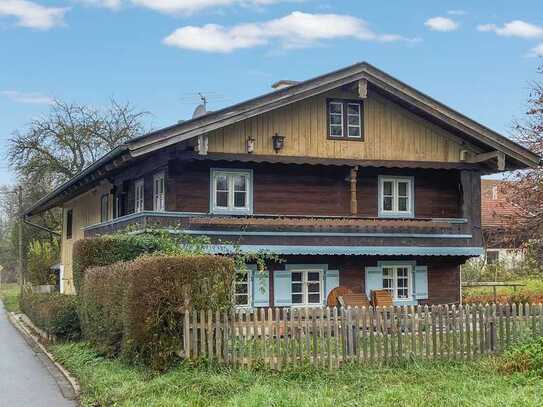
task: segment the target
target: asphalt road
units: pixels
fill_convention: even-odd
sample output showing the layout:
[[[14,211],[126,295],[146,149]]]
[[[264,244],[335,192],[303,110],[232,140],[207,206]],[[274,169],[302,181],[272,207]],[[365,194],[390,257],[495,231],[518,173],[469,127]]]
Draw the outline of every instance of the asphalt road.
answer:
[[[48,406],[60,407],[67,406],[75,406],[75,403],[64,398],[56,382],[38,356],[26,342],[18,331],[10,324],[5,313],[2,302],[0,300],[0,407],[11,407],[28,406],[35,407]]]

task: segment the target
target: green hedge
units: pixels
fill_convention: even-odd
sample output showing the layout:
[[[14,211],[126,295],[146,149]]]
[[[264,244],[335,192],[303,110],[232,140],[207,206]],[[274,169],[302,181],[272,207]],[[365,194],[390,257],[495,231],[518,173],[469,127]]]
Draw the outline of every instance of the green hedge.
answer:
[[[32,321],[37,327],[58,339],[65,340],[78,340],[81,336],[81,331],[79,317],[77,310],[77,298],[74,296],[61,294],[57,293],[53,294],[44,294],[32,293],[29,289],[25,289],[21,298],[20,305],[21,309]]]
[[[156,253],[156,252],[172,254],[199,252],[201,244],[190,242],[191,246],[188,250],[182,236],[173,236],[171,233],[157,231],[138,234],[119,234],[80,240],[74,243],[73,256],[73,266],[74,284],[77,292],[79,292],[83,278],[83,274],[88,268],[99,266],[105,266],[122,261],[131,261],[144,254]]]
[[[235,262],[230,258],[214,256],[155,256],[143,256],[131,262],[113,264],[109,266],[88,269],[85,273],[84,282],[81,290],[80,313],[84,337],[96,346],[98,350],[109,355],[120,354],[132,362],[145,364],[158,371],[167,369],[177,360],[182,341],[182,310],[185,305],[197,309],[225,310],[231,307],[231,289],[235,276]]]

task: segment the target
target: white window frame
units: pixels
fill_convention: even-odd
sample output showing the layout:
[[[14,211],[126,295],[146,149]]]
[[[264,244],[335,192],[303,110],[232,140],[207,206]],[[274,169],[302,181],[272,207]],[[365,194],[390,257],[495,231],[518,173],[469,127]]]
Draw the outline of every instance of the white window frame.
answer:
[[[330,100],[332,101],[328,101],[329,106],[328,107],[328,118],[327,116],[328,123],[328,127],[329,137],[332,138],[336,138],[338,139],[345,138],[345,134],[344,133],[345,129],[344,122],[344,103],[340,101],[334,100]],[[341,135],[332,135],[331,128],[333,126],[339,126],[336,124],[332,125],[331,120],[331,116],[333,115],[339,115],[341,118]],[[341,113],[332,113],[331,110],[331,105],[339,105],[341,108]]]
[[[144,210],[145,195],[144,184],[144,179],[140,179],[135,182],[135,200],[134,205],[135,211],[136,213],[143,212]]]
[[[248,268],[245,272],[247,277],[247,304],[237,304],[236,297],[242,294],[236,294],[236,287],[239,283],[237,279],[238,274],[241,274],[241,272],[236,272],[236,278],[234,282],[233,295],[234,304],[235,308],[251,308],[253,299],[252,298],[253,285],[252,270]]]
[[[215,168],[211,169],[210,184],[210,204],[211,212],[217,214],[252,214],[253,210],[253,171],[244,169],[219,169]],[[246,196],[245,205],[243,208],[234,206],[234,176],[242,176],[246,177]],[[227,178],[228,189],[227,197],[228,203],[226,207],[218,206],[216,196],[217,192],[216,187],[216,181],[219,176],[226,176]]]
[[[347,121],[346,125],[347,131],[346,137],[352,139],[361,139],[362,137],[362,127],[361,129],[362,121],[362,107],[360,103],[347,103],[347,111],[346,113]],[[358,116],[359,125],[353,125],[349,124],[349,116]],[[349,133],[349,129],[351,128],[358,128],[359,132],[358,131],[359,136],[350,136]],[[356,106],[358,109],[358,113],[357,115],[349,114],[349,106]]]
[[[157,212],[161,212],[165,211],[165,191],[166,187],[165,182],[165,173],[163,170],[162,172],[156,173],[153,177],[153,210]],[[162,182],[162,193],[159,189],[157,192],[157,181]]]
[[[379,217],[387,217],[410,218],[414,218],[414,177],[404,176],[378,176],[378,205]],[[407,210],[401,211],[398,209],[399,193],[398,183],[407,183]],[[392,182],[393,186],[392,191],[392,210],[384,210],[384,182]]]
[[[302,307],[315,306],[322,305],[324,300],[324,270],[321,268],[314,269],[308,268],[297,268],[289,270],[291,273],[291,302],[293,307]],[[319,273],[319,291],[320,302],[309,302],[308,279],[308,273]],[[302,273],[302,303],[294,303],[292,300],[292,295],[294,294],[292,291],[292,273]]]
[[[382,278],[384,283],[385,275],[385,269],[392,269],[392,274],[391,278],[392,282],[392,286],[389,291],[390,291],[395,302],[400,302],[404,301],[408,302],[413,300],[414,296],[413,289],[413,275],[414,269],[413,265],[407,264],[383,264],[382,267]],[[398,298],[398,269],[407,269],[407,276],[408,284],[407,288],[408,292],[408,296],[403,298]],[[383,283],[383,287],[385,290],[384,285]]]

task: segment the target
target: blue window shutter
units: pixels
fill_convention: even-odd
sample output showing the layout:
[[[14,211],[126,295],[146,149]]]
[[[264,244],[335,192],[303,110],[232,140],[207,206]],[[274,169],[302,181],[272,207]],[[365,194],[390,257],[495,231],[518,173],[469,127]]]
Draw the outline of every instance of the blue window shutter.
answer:
[[[370,298],[372,290],[375,290],[383,288],[383,284],[382,267],[366,267],[365,286],[366,291],[366,295]]]
[[[292,302],[291,293],[291,271],[274,271],[274,306],[290,306]]]
[[[253,270],[253,282],[252,286],[253,294],[253,307],[269,307],[269,271],[263,271]]]
[[[323,300],[324,304],[326,301],[331,290],[339,286],[339,270],[328,270],[326,271],[325,282],[325,296]]]
[[[415,266],[415,299],[428,299],[428,279],[427,266]]]

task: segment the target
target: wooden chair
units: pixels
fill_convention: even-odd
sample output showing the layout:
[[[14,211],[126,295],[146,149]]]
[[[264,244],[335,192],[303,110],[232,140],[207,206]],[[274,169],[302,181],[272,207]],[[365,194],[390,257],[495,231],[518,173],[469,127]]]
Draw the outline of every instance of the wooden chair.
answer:
[[[345,294],[349,294],[353,292],[347,287],[343,286],[339,286],[331,290],[327,298],[327,306],[332,307],[334,307],[338,305],[338,297],[341,297],[345,295]]]
[[[337,298],[342,307],[360,307],[358,308],[367,307],[371,306],[365,293],[347,293]]]
[[[382,289],[380,290],[372,290],[371,292],[372,302],[373,306],[377,306],[382,307],[386,306],[387,307],[393,306],[393,299],[391,293],[387,290]]]

